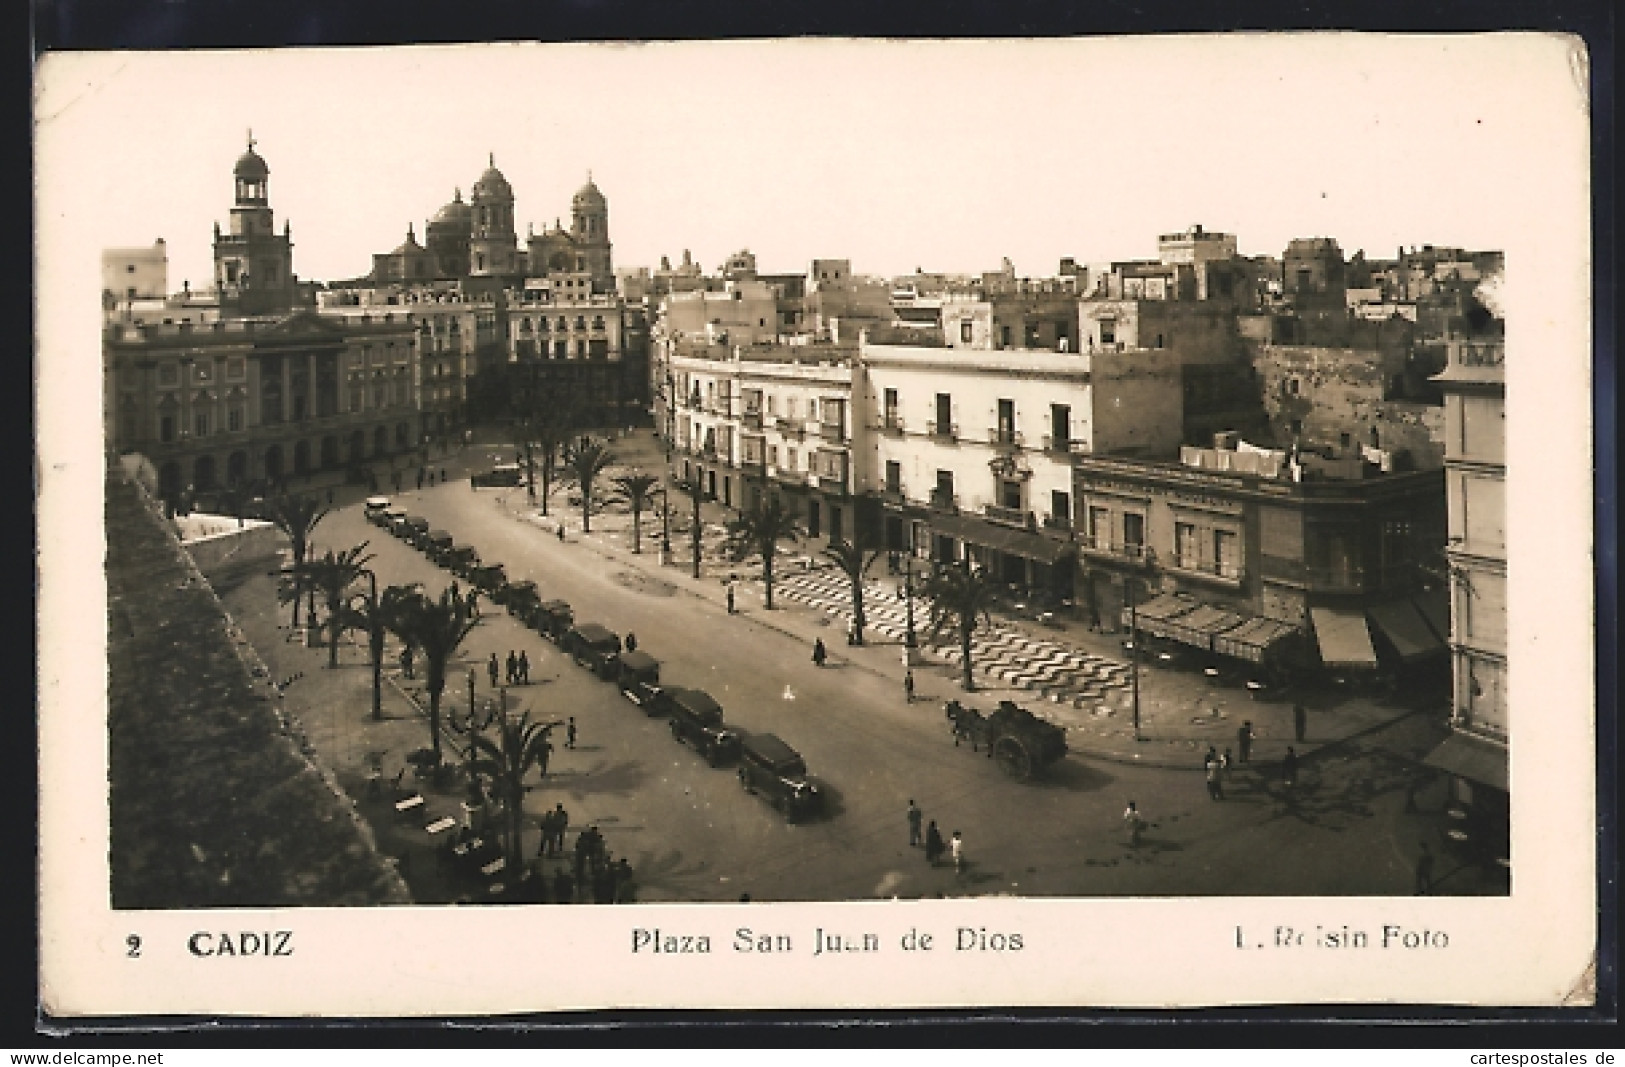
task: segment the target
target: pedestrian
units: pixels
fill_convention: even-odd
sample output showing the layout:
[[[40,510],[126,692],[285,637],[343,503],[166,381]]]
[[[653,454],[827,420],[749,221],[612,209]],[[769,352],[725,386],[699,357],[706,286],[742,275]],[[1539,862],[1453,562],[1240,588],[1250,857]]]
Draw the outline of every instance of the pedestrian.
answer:
[[[1433,880],[1434,856],[1425,840],[1419,843],[1420,852],[1415,864],[1415,895],[1429,895],[1431,891]]]
[[[949,847],[956,874],[963,874],[966,861],[962,836],[960,830],[955,830],[952,834]]]
[[[562,521],[558,524],[557,531],[557,538],[560,543],[564,543],[566,539],[565,528]]]
[[[540,778],[546,778],[549,762],[554,749],[550,740],[544,735],[537,754],[537,764]]]
[[[470,618],[475,619],[479,619],[479,590],[472,588],[468,591],[466,600],[467,606],[467,613]]]
[[[400,660],[404,676],[409,680],[414,679],[414,656],[412,648],[409,644],[401,650]]]
[[[1224,751],[1219,760],[1222,780],[1227,783],[1230,781],[1234,761],[1231,749],[1227,747]]]
[[[554,829],[554,812],[546,811],[539,821],[540,838],[536,855],[538,859],[547,856]]]
[[[812,660],[818,668],[823,666],[827,658],[827,651],[821,638],[816,638],[812,654]]]
[[[566,747],[570,749],[576,748],[576,743],[578,734],[576,722],[573,716],[568,718],[566,726]]]
[[[497,652],[492,651],[490,655],[487,666],[487,671],[492,689],[498,688],[501,669],[498,660]]]
[[[420,467],[417,473],[417,489],[421,490],[424,486],[425,474],[424,468]]]
[[[461,598],[461,594],[459,586],[457,582],[453,580],[450,585],[450,597],[453,602],[460,602]]]
[[[517,672],[517,676],[519,683],[528,685],[529,681],[528,674],[529,664],[527,655],[525,651],[521,650],[518,655]]]
[[[1224,800],[1221,780],[1222,766],[1220,758],[1216,755],[1208,761],[1206,767],[1207,787],[1211,799],[1218,800]]]
[[[926,859],[931,866],[937,866],[941,856],[946,848],[936,823],[933,819],[928,824],[924,846]]]
[[[735,613],[735,587],[731,580],[726,587],[726,603],[727,613],[731,615]]]
[[[1252,725],[1250,721],[1244,721],[1237,733],[1237,748],[1240,762],[1244,764],[1250,761],[1250,752],[1253,739],[1253,732]]]
[[[631,652],[636,651],[637,647],[637,639],[635,633],[629,631],[626,637],[625,645],[626,651]]]
[[[505,677],[508,685],[513,685],[517,683],[518,667],[517,655],[514,650],[510,649],[505,662]]]
[[[590,827],[579,832],[574,845],[573,865],[576,884],[585,885],[585,879],[591,847],[590,835],[591,831]]]
[[[553,835],[549,853],[555,855],[563,852],[564,846],[564,836],[569,826],[569,816],[562,803],[557,803],[552,815],[553,821]]]
[[[435,472],[431,469],[427,475],[427,483],[429,487],[433,487],[435,483]]]
[[[919,847],[922,842],[921,824],[922,820],[922,812],[913,799],[909,799],[906,815],[909,831],[909,847]]]
[[[447,477],[447,473],[445,468],[441,468],[440,475],[441,481],[444,485],[449,479]]]
[[[910,704],[914,703],[915,693],[915,684],[913,675],[911,670],[906,670],[903,683],[905,694],[906,702]]]
[[[1123,815],[1123,819],[1128,835],[1130,846],[1136,848],[1140,845],[1144,824],[1144,820],[1136,805],[1135,801],[1129,800]]]
[[[1298,759],[1293,746],[1288,746],[1282,762],[1282,775],[1283,783],[1288,791],[1292,790],[1296,782],[1298,765]]]
[[[1306,733],[1306,710],[1302,704],[1294,704],[1293,709],[1293,719],[1295,740],[1300,743],[1304,742]]]

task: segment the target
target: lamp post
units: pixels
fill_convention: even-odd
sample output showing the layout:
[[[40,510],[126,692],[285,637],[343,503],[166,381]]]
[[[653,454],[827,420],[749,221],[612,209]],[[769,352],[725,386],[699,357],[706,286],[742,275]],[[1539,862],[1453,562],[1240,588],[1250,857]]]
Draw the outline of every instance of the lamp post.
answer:
[[[1125,590],[1129,599],[1130,621],[1131,682],[1133,728],[1136,742],[1142,741],[1140,688],[1139,681],[1140,640],[1137,624],[1137,596],[1139,576],[1132,574],[1125,578]],[[1144,568],[1149,572],[1154,565],[1154,551],[1146,548],[1144,556]]]
[[[477,830],[476,817],[484,805],[485,793],[475,768],[476,751],[475,738],[486,728],[496,722],[501,713],[495,703],[489,701],[486,709],[482,712],[475,708],[475,685],[476,671],[470,668],[467,679],[469,698],[467,711],[460,720],[455,711],[448,711],[447,720],[453,730],[467,737],[466,759],[469,793],[464,805],[467,824],[470,830]],[[505,707],[505,691],[501,691],[502,702]]]
[[[381,685],[378,673],[381,669],[381,658],[383,637],[375,632],[379,625],[380,605],[378,595],[376,575],[369,567],[361,571],[367,578],[369,585],[369,635],[369,658],[373,664],[374,672],[372,691],[372,717],[374,721],[382,721],[381,700]]]

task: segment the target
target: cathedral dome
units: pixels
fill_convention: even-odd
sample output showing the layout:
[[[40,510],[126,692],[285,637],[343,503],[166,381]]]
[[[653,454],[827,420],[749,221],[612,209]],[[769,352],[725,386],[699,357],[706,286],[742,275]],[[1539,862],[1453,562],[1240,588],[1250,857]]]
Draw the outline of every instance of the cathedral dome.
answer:
[[[587,182],[574,194],[571,205],[575,208],[603,208],[606,203],[604,196],[589,175]]]
[[[237,161],[234,167],[234,176],[239,179],[264,180],[268,177],[268,167],[264,160],[250,146]]]
[[[469,230],[471,223],[471,208],[461,199],[460,188],[455,193],[453,200],[442,207],[429,223],[430,229]]]
[[[473,186],[471,199],[476,202],[493,199],[502,199],[511,200],[513,196],[511,187],[503,175],[494,165],[494,156],[489,166]]]

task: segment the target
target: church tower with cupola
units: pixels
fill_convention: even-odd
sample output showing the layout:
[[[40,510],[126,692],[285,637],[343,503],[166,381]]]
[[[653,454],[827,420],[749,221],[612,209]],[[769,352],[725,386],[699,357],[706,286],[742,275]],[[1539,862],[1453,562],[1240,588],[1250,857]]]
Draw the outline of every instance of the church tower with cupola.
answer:
[[[282,234],[275,232],[273,213],[268,200],[268,165],[254,149],[254,140],[250,134],[246,151],[237,161],[233,169],[235,192],[228,232],[222,233],[217,222],[214,231],[215,286],[223,314],[244,316],[282,313],[292,310],[297,300],[297,280],[293,272],[291,230],[285,222]]]
[[[471,230],[469,248],[469,273],[472,278],[509,279],[519,273],[514,215],[514,195],[509,183],[495,166],[493,154],[489,166],[473,186],[470,204]]]
[[[589,171],[587,183],[577,191],[572,199],[572,226],[571,233],[577,252],[578,261],[577,268],[591,274],[594,290],[598,292],[611,293],[616,289],[612,264],[611,245],[609,237],[607,201],[592,179]]]

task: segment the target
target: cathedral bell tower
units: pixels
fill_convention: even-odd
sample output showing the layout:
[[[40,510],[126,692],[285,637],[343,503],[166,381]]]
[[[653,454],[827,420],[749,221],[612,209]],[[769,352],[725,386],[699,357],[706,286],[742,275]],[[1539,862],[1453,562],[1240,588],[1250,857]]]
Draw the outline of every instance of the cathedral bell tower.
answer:
[[[228,233],[222,233],[217,223],[214,235],[215,282],[223,315],[262,315],[288,312],[294,307],[297,281],[293,274],[291,232],[285,223],[282,234],[275,233],[273,213],[268,200],[268,166],[254,150],[254,141],[250,133],[247,149],[233,167],[235,192]]]

